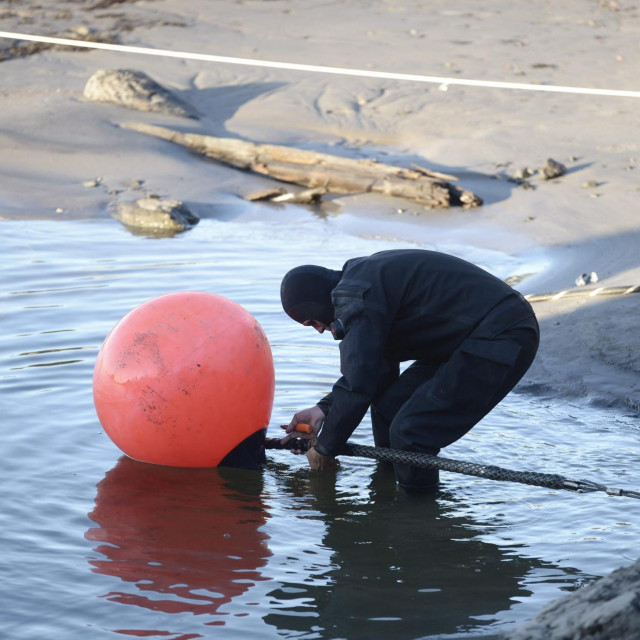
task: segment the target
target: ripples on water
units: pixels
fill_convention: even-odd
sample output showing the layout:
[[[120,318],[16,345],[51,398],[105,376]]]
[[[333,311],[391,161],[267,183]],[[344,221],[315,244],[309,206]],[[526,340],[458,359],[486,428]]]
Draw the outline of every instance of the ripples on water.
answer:
[[[635,559],[634,533],[640,521],[636,502],[597,494],[578,495],[442,473],[442,488],[433,496],[412,500],[396,490],[392,473],[367,460],[345,459],[338,477],[309,474],[304,459],[285,452],[272,453],[266,471],[168,469],[140,464],[124,458],[103,433],[93,410],[91,384],[93,364],[102,340],[117,321],[142,301],[171,290],[192,289],[211,291],[240,302],[260,321],[272,344],[278,381],[270,436],[279,435],[276,426],[329,390],[338,370],[337,342],[291,323],[280,310],[278,292],[281,275],[295,265],[313,261],[338,269],[347,258],[405,245],[347,236],[318,221],[305,224],[227,223],[205,220],[192,231],[172,239],[134,237],[113,222],[2,222],[2,332],[0,336],[1,434],[3,461],[0,536],[3,553],[3,578],[0,589],[6,638],[21,640],[54,636],[71,640],[121,635],[182,640],[194,638],[472,638],[489,636],[531,616],[551,599]],[[447,456],[590,479],[612,486],[638,487],[632,469],[638,468],[636,421],[623,415],[513,394],[467,437],[447,449]],[[506,278],[520,266],[506,256],[459,252]],[[366,423],[354,434],[357,441],[370,444]]]

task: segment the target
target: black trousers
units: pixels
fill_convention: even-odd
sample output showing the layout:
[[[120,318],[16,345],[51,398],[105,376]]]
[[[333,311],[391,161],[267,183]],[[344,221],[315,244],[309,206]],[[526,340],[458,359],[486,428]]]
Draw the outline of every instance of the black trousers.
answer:
[[[433,454],[462,437],[509,393],[530,367],[539,346],[539,331],[537,322],[528,303],[518,296],[515,300],[511,299],[493,309],[445,362],[437,364],[416,361],[398,377],[383,384],[371,407],[373,433],[376,446]],[[407,489],[421,489],[438,484],[438,470],[426,470],[403,464],[394,464],[398,484]]]

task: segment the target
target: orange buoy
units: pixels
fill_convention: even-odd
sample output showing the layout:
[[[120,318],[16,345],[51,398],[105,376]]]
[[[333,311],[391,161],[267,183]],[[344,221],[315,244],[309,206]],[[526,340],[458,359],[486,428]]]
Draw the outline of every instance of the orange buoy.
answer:
[[[161,465],[185,467],[213,467],[246,438],[267,426],[272,408],[275,384],[274,366],[270,346],[262,329],[253,316],[237,303],[215,294],[185,291],[167,294],[148,301],[131,311],[114,327],[105,340],[97,357],[93,379],[94,404],[101,424],[113,442],[132,459]]]

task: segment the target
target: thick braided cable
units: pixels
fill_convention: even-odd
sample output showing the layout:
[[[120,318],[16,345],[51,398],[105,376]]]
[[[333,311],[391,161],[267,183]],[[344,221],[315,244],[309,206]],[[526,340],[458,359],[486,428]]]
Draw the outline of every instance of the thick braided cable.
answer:
[[[512,470],[493,465],[487,465],[450,459],[422,453],[347,443],[339,455],[368,458],[384,461],[408,464],[419,468],[436,469],[494,480],[512,482],[558,490],[562,489],[581,493],[601,491],[613,496],[622,496],[640,499],[640,492],[631,490],[612,488],[586,480],[576,480],[568,479],[561,475]],[[305,451],[308,441],[301,438],[293,439],[284,444],[278,439],[266,438],[265,449],[295,449]]]
[[[572,480],[560,475],[525,471],[518,471],[507,469],[493,465],[486,465],[450,459],[427,454],[375,447],[347,443],[342,453],[343,455],[363,457],[393,462],[403,463],[422,468],[437,469],[495,480],[513,482],[552,489],[564,489],[582,493],[586,492],[601,491],[605,492],[609,495],[630,497],[640,499],[640,492],[623,489],[611,488],[586,480]]]
[[[501,480],[555,489],[564,489],[567,481],[563,476],[554,474],[515,471],[492,465],[487,465],[455,460],[427,454],[375,447],[363,445],[347,444],[343,454],[406,464],[417,467],[431,469],[435,468],[447,471],[494,480]]]

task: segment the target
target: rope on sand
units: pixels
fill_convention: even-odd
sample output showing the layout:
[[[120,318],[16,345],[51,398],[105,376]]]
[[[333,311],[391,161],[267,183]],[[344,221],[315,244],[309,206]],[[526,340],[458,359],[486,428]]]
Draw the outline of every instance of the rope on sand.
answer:
[[[572,480],[557,474],[512,470],[492,465],[487,465],[445,458],[428,454],[347,443],[340,455],[368,458],[396,463],[400,463],[427,469],[436,469],[494,480],[512,482],[558,490],[568,490],[581,493],[601,491],[613,496],[620,496],[640,499],[640,492],[631,490],[612,488],[587,480]],[[298,438],[290,440],[283,445],[278,438],[267,438],[265,442],[265,449],[293,449],[302,450],[306,448],[307,441]]]
[[[623,296],[635,293],[640,293],[640,285],[634,285],[632,286],[624,286],[602,287],[591,289],[578,288],[565,290],[557,292],[538,294],[531,294],[524,296],[526,300],[532,303],[552,300],[553,301],[565,298],[596,297],[594,296]]]
[[[56,45],[105,50],[120,52],[195,60],[210,62],[318,73],[437,84],[442,91],[446,91],[449,86],[462,86],[543,92],[620,97],[640,98],[640,91],[619,90],[578,87],[477,80],[368,70],[323,66],[252,59],[141,47],[70,39],[12,32],[0,31],[0,38],[48,43]]]

